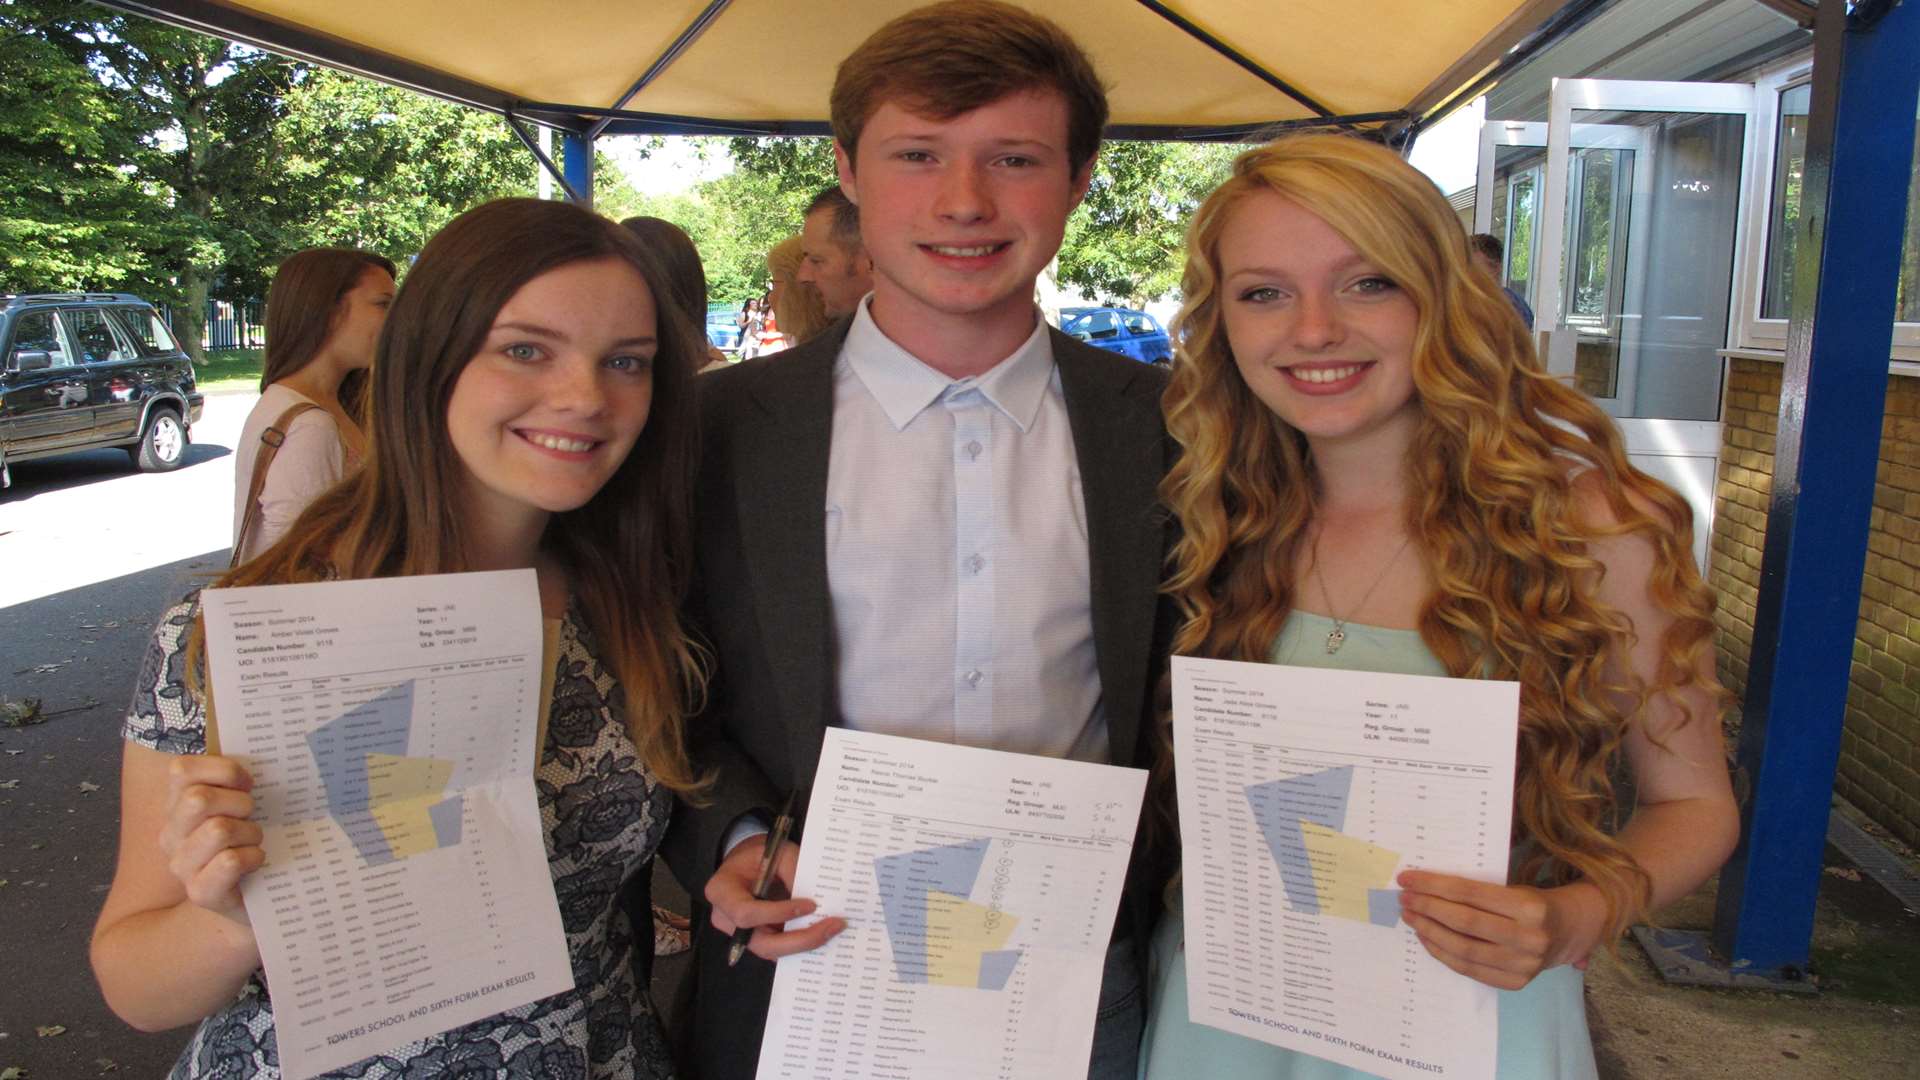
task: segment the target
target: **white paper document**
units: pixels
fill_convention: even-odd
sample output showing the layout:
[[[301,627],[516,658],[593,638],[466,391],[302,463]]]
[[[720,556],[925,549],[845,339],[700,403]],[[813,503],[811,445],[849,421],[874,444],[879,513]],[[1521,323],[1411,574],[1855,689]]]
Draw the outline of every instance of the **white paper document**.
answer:
[[[250,768],[267,861],[242,884],[274,1006],[280,1064],[288,1080],[299,1080],[573,987],[571,967],[547,860],[533,778],[542,660],[542,625],[534,573],[528,570],[205,590],[202,595],[220,748]]]
[[[1173,663],[1176,770],[1183,851],[1185,948],[1191,1020],[1397,1080],[1492,1080],[1497,1064],[1497,991],[1451,971],[1428,954],[1400,917],[1397,872],[1414,867],[1504,884],[1507,872],[1519,701],[1516,683],[1341,671],[1175,657]]]
[[[1088,1065],[1104,961],[1126,874],[1145,785],[1144,771],[833,729],[827,733],[806,819],[794,893],[818,901],[818,916],[844,916],[848,928],[821,949],[779,960],[758,1070],[760,1080],[802,1078],[937,1078],[1011,1080],[1084,1076]]]

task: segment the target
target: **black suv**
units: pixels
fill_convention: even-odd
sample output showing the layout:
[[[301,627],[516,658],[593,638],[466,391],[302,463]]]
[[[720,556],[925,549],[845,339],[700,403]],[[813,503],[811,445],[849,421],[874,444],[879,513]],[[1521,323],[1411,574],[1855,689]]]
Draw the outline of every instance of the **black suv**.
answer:
[[[203,397],[196,389],[192,364],[154,308],[134,295],[111,293],[0,295],[0,486],[10,485],[10,463],[79,450],[123,446],[142,471],[165,471],[182,464],[192,425],[201,416]]]

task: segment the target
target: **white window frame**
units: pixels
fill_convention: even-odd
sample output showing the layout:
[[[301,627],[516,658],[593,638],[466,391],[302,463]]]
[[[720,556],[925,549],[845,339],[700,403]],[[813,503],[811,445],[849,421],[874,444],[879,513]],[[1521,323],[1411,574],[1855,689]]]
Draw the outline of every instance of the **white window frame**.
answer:
[[[1737,273],[1732,316],[1736,349],[1785,354],[1789,320],[1761,318],[1772,207],[1774,171],[1779,147],[1779,100],[1782,92],[1811,79],[1812,55],[1808,51],[1764,70],[1755,78],[1755,120],[1757,145],[1743,218],[1744,231],[1748,237]],[[1890,360],[1908,363],[1920,361],[1920,323],[1895,323]]]

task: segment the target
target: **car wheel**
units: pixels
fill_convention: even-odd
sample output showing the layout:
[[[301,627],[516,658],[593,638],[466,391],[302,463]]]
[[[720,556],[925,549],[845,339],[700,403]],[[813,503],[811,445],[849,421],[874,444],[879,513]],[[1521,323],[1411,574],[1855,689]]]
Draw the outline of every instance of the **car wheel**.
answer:
[[[188,433],[177,414],[167,409],[156,409],[149,417],[146,428],[137,446],[130,451],[140,470],[150,472],[167,471],[177,468],[183,463],[185,450],[188,443]]]

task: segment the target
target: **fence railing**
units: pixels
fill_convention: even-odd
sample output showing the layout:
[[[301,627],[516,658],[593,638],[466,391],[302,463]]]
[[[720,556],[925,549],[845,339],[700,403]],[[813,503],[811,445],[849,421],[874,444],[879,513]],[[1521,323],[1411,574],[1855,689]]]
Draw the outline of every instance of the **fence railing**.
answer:
[[[259,348],[264,347],[264,302],[257,300],[234,301],[211,299],[206,303],[202,347],[208,351]],[[168,305],[159,309],[176,336],[181,336],[175,311]]]

